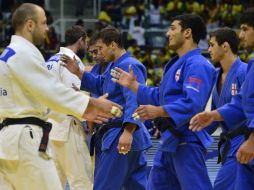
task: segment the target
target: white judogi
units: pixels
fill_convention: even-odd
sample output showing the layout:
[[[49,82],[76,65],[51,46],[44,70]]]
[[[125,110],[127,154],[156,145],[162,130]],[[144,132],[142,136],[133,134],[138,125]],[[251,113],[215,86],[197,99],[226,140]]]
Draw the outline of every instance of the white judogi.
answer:
[[[20,36],[13,35],[9,46],[5,50],[0,57],[0,120],[6,118],[13,118],[36,117],[46,121],[47,107],[57,111],[72,115],[80,119],[89,102],[89,97],[82,94],[71,89],[66,88],[63,84],[59,83],[56,77],[45,68],[45,61],[41,53],[32,43]],[[59,179],[54,162],[50,157],[50,150],[47,155],[38,151],[39,146],[42,134],[42,130],[39,126],[33,125],[25,125],[10,125],[3,128],[0,132],[0,173],[1,181],[0,188],[5,183],[10,185],[16,190],[61,190],[62,186]]]
[[[92,190],[93,184],[93,175],[91,159],[88,148],[85,142],[85,135],[81,121],[74,117],[64,115],[64,121],[59,121],[59,119],[63,114],[54,113],[54,116],[59,115],[55,120],[50,119],[49,121],[54,125],[50,133],[50,137],[54,152],[53,157],[57,166],[58,173],[63,186],[64,187],[67,180],[71,190]],[[80,79],[76,76],[71,73],[65,68],[61,64],[60,58],[63,53],[73,58],[75,56],[76,60],[79,65],[80,69],[84,70],[84,65],[78,56],[69,48],[61,47],[59,53],[51,57],[47,63],[47,67],[65,86],[70,88],[74,85],[76,86],[80,86]]]

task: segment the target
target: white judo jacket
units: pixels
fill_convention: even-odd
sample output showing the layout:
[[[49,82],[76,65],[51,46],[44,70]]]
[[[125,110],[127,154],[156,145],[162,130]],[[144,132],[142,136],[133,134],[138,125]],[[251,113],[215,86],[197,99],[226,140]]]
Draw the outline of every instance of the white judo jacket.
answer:
[[[65,67],[61,66],[62,61],[61,63],[60,57],[64,54],[65,54],[72,58],[75,56],[77,63],[82,71],[83,69],[84,71],[84,65],[80,59],[71,49],[63,47],[60,47],[60,52],[50,58],[46,63],[47,69],[51,72],[57,77],[59,81],[69,88],[72,88],[73,84],[77,87],[79,87],[81,82],[79,78],[75,75],[69,72]],[[80,122],[75,117],[62,114],[62,113],[53,112],[49,114],[50,119],[49,120],[53,125],[53,127],[50,133],[50,138],[51,140],[60,141],[67,141],[71,124],[72,120],[76,120],[76,122]]]
[[[45,120],[47,119],[47,107],[58,112],[69,114],[81,119],[84,111],[87,107],[89,101],[89,97],[79,92],[74,91],[73,89],[67,88],[64,84],[60,83],[56,77],[45,68],[45,61],[41,53],[32,43],[20,36],[13,35],[9,46],[4,51],[0,57],[0,120],[7,118],[12,118],[35,117]],[[18,148],[20,135],[25,125],[14,125],[11,127],[4,127],[0,132],[0,158],[10,160],[18,160],[19,158]],[[40,140],[42,134],[39,133],[35,136]]]

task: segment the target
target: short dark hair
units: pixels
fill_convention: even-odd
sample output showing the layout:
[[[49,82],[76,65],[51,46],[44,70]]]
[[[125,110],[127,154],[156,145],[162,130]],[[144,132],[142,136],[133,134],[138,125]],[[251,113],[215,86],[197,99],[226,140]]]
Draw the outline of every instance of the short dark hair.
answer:
[[[88,46],[90,46],[94,45],[99,38],[99,33],[97,32],[98,33],[94,33],[89,40]]]
[[[15,31],[19,28],[23,26],[28,19],[32,19],[33,21],[37,23],[38,17],[37,9],[40,8],[39,6],[31,3],[22,3],[14,12],[12,18],[12,25]]]
[[[71,45],[75,43],[82,37],[84,41],[85,40],[86,40],[87,35],[85,30],[82,26],[76,25],[73,26],[69,28],[65,31],[65,44],[66,46]]]
[[[223,27],[225,28],[222,28],[210,33],[210,38],[215,37],[216,41],[217,41],[218,45],[222,45],[224,42],[228,42],[229,46],[230,44],[231,51],[235,54],[237,54],[239,42],[239,39],[235,31],[230,28],[226,27]]]
[[[100,31],[98,35],[98,39],[96,40],[100,39],[103,40],[101,41],[107,45],[107,46],[111,44],[109,43],[115,42],[118,46],[120,48],[124,48],[124,46],[122,38],[122,34],[115,28],[111,26],[106,26],[108,27],[104,28]]]
[[[250,7],[252,8],[249,8],[245,11],[244,11],[240,17],[240,24],[246,24],[252,27],[253,29],[254,27],[254,7]]]
[[[206,26],[203,19],[198,15],[194,14],[182,14],[184,15],[179,15],[172,18],[172,22],[176,20],[179,21],[182,28],[182,31],[188,29],[189,27],[192,31],[193,42],[198,43],[200,40],[201,39],[206,37]]]

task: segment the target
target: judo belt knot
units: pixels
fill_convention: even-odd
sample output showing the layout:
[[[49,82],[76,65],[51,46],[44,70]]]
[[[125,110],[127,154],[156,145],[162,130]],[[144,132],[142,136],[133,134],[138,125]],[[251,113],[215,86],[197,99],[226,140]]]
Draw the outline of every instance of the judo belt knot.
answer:
[[[51,131],[52,125],[51,123],[47,122],[35,117],[26,117],[24,118],[8,118],[4,119],[2,123],[0,125],[0,129],[4,127],[5,126],[14,125],[23,124],[32,125],[36,125],[41,127],[43,131],[43,133],[39,147],[39,151],[42,152],[46,152],[47,147],[49,138],[49,132]]]
[[[92,135],[90,143],[90,155],[93,156],[94,154],[94,150],[96,142],[97,137],[98,138],[102,138],[102,137],[109,129],[116,128],[122,128],[123,126],[123,122],[120,120],[116,121],[111,121],[113,122],[103,124],[99,126],[97,131]]]
[[[160,117],[154,120],[155,127],[156,126],[159,130],[161,132],[165,132],[163,131],[169,130],[175,137],[179,139],[183,137],[183,135],[177,128],[176,130],[176,125],[175,125],[173,120],[170,118],[166,118]]]
[[[245,135],[244,136],[246,140],[249,136],[251,132],[248,127],[241,127],[234,129],[228,132],[225,132],[221,133],[218,145],[218,159],[217,163],[222,163],[223,165],[225,161],[229,151],[231,147],[231,140],[236,137],[241,135]],[[222,144],[224,144],[224,147],[222,151],[220,151]]]

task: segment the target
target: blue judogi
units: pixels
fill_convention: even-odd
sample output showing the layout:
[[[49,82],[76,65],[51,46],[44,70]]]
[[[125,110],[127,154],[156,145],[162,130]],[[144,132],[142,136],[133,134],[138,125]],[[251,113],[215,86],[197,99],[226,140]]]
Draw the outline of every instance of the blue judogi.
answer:
[[[93,139],[95,144],[95,163],[94,176],[98,175],[97,174],[99,164],[100,160],[101,153],[102,153],[101,149],[102,137],[104,136],[102,136],[97,133],[96,133],[94,137],[92,137],[96,139]],[[102,76],[108,71],[109,67],[109,65],[108,64],[104,71],[105,72],[101,73],[102,68],[100,64],[95,64],[90,72],[91,73],[95,75],[102,75]],[[94,130],[97,131],[100,125],[96,124],[94,124]],[[99,97],[99,95],[92,93],[91,92],[91,97]]]
[[[146,128],[140,121],[136,121],[132,119],[132,115],[138,106],[136,96],[132,91],[127,88],[123,87],[116,83],[112,82],[110,72],[111,69],[118,67],[128,72],[128,65],[131,64],[138,81],[144,84],[146,80],[146,69],[139,61],[131,57],[130,53],[125,53],[114,63],[111,62],[104,74],[99,76],[91,73],[84,73],[81,84],[81,89],[98,95],[109,94],[108,99],[119,104],[123,107],[123,116],[120,118],[110,120],[109,123],[114,123],[120,120],[123,124],[128,122],[136,124],[138,127],[133,136],[133,140],[131,150],[127,155],[119,154],[117,148],[118,142],[123,129],[121,127],[109,129],[102,138],[102,145],[101,150],[102,150],[96,172],[94,186],[94,190],[120,190],[123,186],[127,189],[132,190],[133,188],[139,190],[144,190],[147,181],[146,176],[146,159],[143,151],[151,146],[150,137]]]
[[[252,128],[254,127],[254,110],[253,106],[254,102],[253,96],[254,90],[254,83],[253,79],[254,69],[254,60],[250,60],[248,64],[246,77],[241,89],[240,93],[232,97],[232,101],[224,106],[216,110],[219,112],[227,126],[232,126],[234,127],[239,125],[240,123],[245,122],[247,127]],[[248,164],[243,164],[237,163],[237,173],[235,185],[235,190],[252,190],[254,186],[254,162],[253,160]]]
[[[212,186],[208,176],[207,169],[205,163],[205,156],[206,148],[212,143],[212,139],[205,130],[195,133],[188,129],[188,124],[191,118],[196,114],[204,110],[208,99],[212,90],[215,78],[215,69],[201,54],[199,49],[193,49],[181,57],[175,57],[165,66],[162,80],[160,86],[155,88],[148,87],[142,84],[139,86],[137,95],[139,104],[150,104],[163,107],[170,117],[175,128],[179,130],[183,136],[179,139],[167,130],[161,134],[160,144],[159,149],[155,155],[154,164],[149,177],[148,186],[147,190],[167,190],[165,189],[176,190],[180,189],[183,190],[207,190],[212,189]]]
[[[223,72],[221,67],[217,72],[217,76],[215,85],[213,89],[213,94],[212,109],[216,109],[231,101],[232,96],[236,95],[239,91],[245,79],[247,67],[247,63],[242,62],[238,57],[232,65],[226,77],[220,93],[218,91],[220,79],[222,72]],[[220,169],[216,177],[214,184],[214,190],[230,190],[234,189],[235,185],[236,174],[235,172],[237,168],[236,152],[244,140],[244,136],[239,136],[231,139],[231,147],[227,155],[226,159]],[[222,132],[226,133],[233,129],[232,126],[228,126],[225,122],[217,122],[208,127],[208,131],[214,126],[222,126]],[[245,127],[245,122],[241,122],[238,126],[233,126],[236,127]],[[222,145],[220,152],[222,153],[224,146]]]

